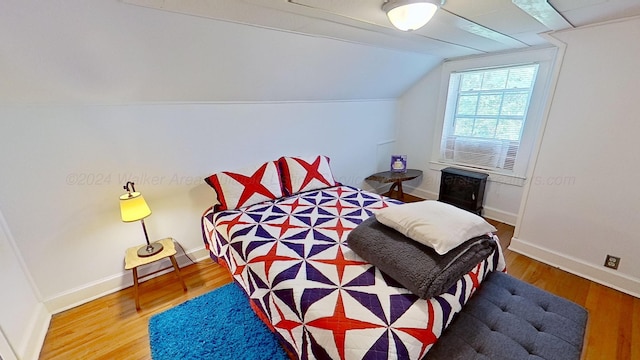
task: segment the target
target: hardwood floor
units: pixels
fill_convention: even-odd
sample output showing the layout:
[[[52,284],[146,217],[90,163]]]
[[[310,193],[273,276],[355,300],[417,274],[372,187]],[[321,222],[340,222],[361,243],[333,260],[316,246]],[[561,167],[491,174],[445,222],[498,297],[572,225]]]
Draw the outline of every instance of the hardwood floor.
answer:
[[[140,302],[142,309],[136,313],[132,288],[125,289],[53,316],[41,354],[40,359],[150,359],[150,355],[147,326],[149,317],[231,281],[230,277],[224,269],[209,259],[181,269],[189,291],[184,294],[174,274],[170,273],[147,281],[141,284]],[[640,359],[640,299],[622,293],[584,279],[507,250],[514,227],[489,220],[498,230],[510,274],[534,285],[580,304],[589,310],[589,321],[585,343],[584,359]]]
[[[230,282],[231,278],[224,268],[208,259],[180,269],[189,291],[183,292],[181,285],[173,272],[140,283],[140,311],[136,311],[134,298],[133,287],[116,292],[53,316],[40,356],[40,360],[49,359],[72,360],[107,359],[151,359],[148,336],[148,321],[151,316]]]

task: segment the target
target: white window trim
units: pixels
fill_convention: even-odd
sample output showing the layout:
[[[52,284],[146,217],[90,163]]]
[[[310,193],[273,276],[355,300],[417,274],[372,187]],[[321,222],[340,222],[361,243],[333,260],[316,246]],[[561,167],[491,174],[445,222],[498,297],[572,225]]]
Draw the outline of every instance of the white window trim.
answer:
[[[523,51],[446,61],[442,66],[441,79],[436,123],[432,148],[432,154],[430,164],[430,169],[438,171],[449,166],[470,170],[480,171],[489,174],[489,180],[512,185],[523,186],[526,182],[526,176],[532,153],[542,122],[553,71],[553,67],[558,49],[553,47]],[[539,63],[538,73],[531,99],[520,145],[518,158],[512,171],[500,172],[458,165],[440,161],[440,147],[449,89],[449,81],[451,73],[470,70],[530,63]]]

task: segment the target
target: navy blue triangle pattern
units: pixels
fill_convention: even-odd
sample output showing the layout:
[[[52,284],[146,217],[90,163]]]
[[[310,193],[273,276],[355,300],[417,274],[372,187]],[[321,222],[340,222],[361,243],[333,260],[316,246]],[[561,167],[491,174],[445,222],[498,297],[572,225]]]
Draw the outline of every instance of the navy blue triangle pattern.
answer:
[[[415,304],[418,299],[414,294],[406,293],[404,294],[395,294],[391,296],[392,301],[395,305],[391,310],[390,318],[390,322],[393,323],[397,321],[400,317],[404,315],[409,308]]]
[[[338,186],[319,190],[306,192],[274,201],[257,204],[242,209],[217,212],[210,210],[203,215],[201,223],[203,238],[212,258],[227,269],[251,299],[289,349],[300,359],[421,359],[454,316],[468,300],[489,271],[504,269],[504,262],[501,252],[497,252],[460,280],[447,292],[428,300],[418,298],[390,277],[364,261],[349,248],[345,240],[350,231],[373,214],[374,210],[398,204],[395,200],[349,186]]]
[[[359,275],[344,285],[344,287],[372,286],[376,284],[375,272],[375,268],[371,265],[368,269],[364,271]]]
[[[308,258],[321,253],[328,249],[334,248],[335,244],[314,244],[310,246],[311,249],[307,255],[307,259]]]
[[[293,312],[298,316],[298,319],[300,319],[299,311],[295,306],[296,303],[294,299],[294,290],[292,289],[284,289],[282,290],[274,290],[274,294]]]
[[[272,288],[277,288],[277,285],[292,278],[296,278],[302,266],[303,262],[299,262],[286,269],[276,274],[272,282]]]
[[[326,275],[312,265],[308,261],[306,264],[306,279],[311,282],[316,282],[332,286],[338,287],[337,281],[332,280]]]
[[[310,306],[314,304],[328,295],[336,291],[336,288],[305,288],[300,299],[300,305],[303,316],[306,313]]]
[[[393,336],[394,344],[396,349],[397,359],[408,359],[409,357],[409,353],[406,346],[403,342],[395,332],[393,332]]]
[[[386,324],[389,325],[389,321],[386,317],[385,312],[379,298],[377,294],[375,294],[347,289],[346,292],[366,309],[376,316]]]
[[[371,360],[386,360],[385,354],[389,354],[389,332],[385,331],[381,337],[373,344],[367,352],[364,357],[364,359]]]

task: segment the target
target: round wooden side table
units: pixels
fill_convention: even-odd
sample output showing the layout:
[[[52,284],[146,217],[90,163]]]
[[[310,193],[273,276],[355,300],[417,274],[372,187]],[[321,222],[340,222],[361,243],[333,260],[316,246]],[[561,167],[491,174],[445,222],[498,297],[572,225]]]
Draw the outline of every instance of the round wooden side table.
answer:
[[[390,197],[394,198],[401,201],[404,201],[404,195],[403,191],[402,182],[414,179],[423,175],[423,170],[411,169],[407,169],[406,172],[397,172],[387,171],[379,172],[375,174],[369,176],[364,180],[370,180],[379,182],[384,183],[392,183],[391,186],[386,194]],[[392,196],[395,189],[396,191],[396,197]]]

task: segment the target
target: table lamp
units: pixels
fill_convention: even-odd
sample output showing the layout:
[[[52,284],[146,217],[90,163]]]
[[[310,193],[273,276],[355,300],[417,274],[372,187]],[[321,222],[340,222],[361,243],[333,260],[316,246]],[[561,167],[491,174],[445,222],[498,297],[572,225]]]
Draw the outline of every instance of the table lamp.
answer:
[[[142,225],[147,245],[137,250],[137,255],[141,257],[148,257],[156,254],[163,250],[162,244],[156,242],[150,244],[144,220],[147,217],[152,213],[141,193],[135,191],[134,183],[129,180],[123,188],[128,192],[120,196],[120,200],[121,218],[123,222],[134,222],[140,220]]]

